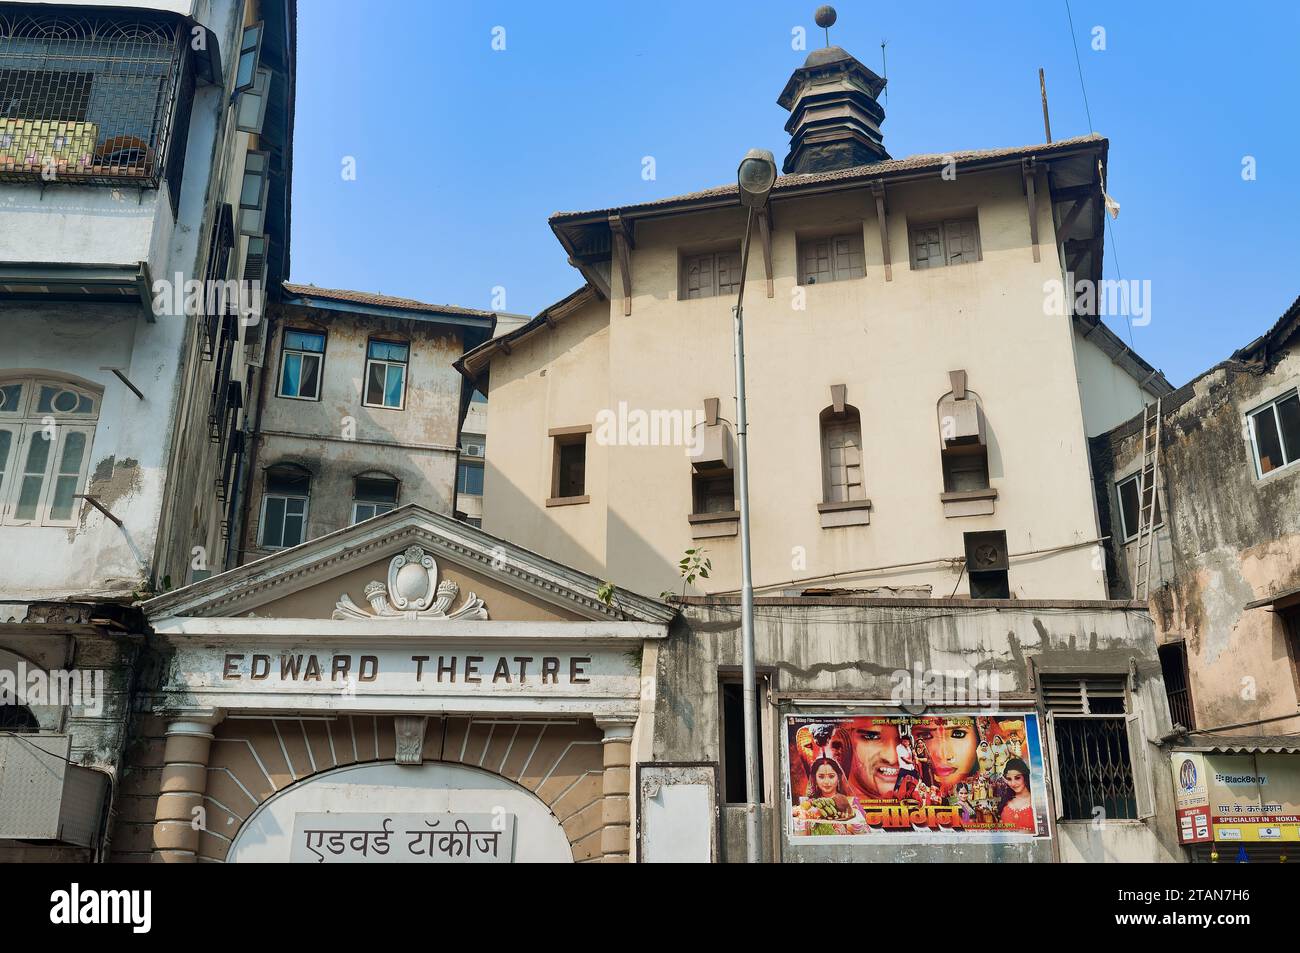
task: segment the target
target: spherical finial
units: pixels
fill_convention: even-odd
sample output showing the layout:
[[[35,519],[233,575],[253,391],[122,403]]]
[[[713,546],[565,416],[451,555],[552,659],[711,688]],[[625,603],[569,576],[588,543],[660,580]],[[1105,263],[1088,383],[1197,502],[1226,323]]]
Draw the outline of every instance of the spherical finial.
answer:
[[[827,29],[836,23],[837,15],[835,9],[829,5],[824,5],[817,8],[814,15],[814,19],[817,26]]]

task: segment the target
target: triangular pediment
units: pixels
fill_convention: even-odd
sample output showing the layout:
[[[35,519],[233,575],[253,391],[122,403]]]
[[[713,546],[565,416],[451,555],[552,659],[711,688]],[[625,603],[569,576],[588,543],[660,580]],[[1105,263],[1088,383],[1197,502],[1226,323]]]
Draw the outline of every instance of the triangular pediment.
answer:
[[[383,515],[146,601],[141,607],[151,621],[167,617],[250,617],[280,619],[388,619],[478,620],[552,622],[605,620],[668,623],[676,611],[662,602],[618,589],[608,601],[601,599],[602,581],[416,504],[408,504]]]

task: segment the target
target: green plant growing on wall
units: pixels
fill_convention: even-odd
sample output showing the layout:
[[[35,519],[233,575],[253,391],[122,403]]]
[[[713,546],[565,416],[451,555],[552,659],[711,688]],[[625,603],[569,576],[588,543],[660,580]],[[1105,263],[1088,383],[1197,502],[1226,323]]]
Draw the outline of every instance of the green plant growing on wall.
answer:
[[[596,594],[597,599],[608,607],[612,607],[615,590],[615,585],[610,581],[604,581],[598,588]]]
[[[692,548],[684,551],[683,556],[678,565],[680,575],[683,579],[681,596],[685,596],[687,586],[694,584],[697,579],[708,579],[712,567],[706,548]],[[668,589],[660,593],[661,599],[675,594]]]

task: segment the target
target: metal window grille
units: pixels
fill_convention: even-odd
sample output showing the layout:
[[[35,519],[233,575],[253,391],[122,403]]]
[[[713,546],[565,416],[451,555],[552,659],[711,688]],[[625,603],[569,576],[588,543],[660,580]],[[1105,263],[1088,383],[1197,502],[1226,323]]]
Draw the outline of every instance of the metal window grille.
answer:
[[[178,87],[186,76],[192,93],[193,77],[187,70],[187,48],[178,23],[156,19],[14,13],[0,16],[0,181],[63,181],[84,184],[158,186],[165,168],[174,186],[179,185],[179,165],[183,164],[183,138],[173,165],[167,162],[169,133],[175,120],[188,119],[188,96],[178,96]]]
[[[1126,717],[1124,684],[1121,678],[1044,678],[1042,686],[1047,709],[1052,714],[1062,817],[1071,820],[1093,820],[1099,808],[1108,819],[1138,818],[1139,814]]]
[[[1196,728],[1190,689],[1188,682],[1185,645],[1181,643],[1172,643],[1157,648],[1162,667],[1162,672],[1169,704],[1172,722],[1190,729]]]

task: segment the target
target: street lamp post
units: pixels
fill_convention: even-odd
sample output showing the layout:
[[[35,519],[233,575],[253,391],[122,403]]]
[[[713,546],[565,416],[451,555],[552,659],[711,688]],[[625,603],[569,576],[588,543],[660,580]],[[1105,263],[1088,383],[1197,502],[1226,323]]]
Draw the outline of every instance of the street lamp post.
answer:
[[[737,175],[741,202],[748,210],[743,246],[738,298],[733,311],[737,415],[738,487],[740,522],[743,709],[745,750],[747,862],[758,863],[761,858],[759,811],[759,742],[756,721],[757,712],[753,604],[747,441],[747,421],[744,352],[743,299],[753,221],[757,212],[766,206],[777,175],[774,155],[766,150],[751,149],[740,164]]]

